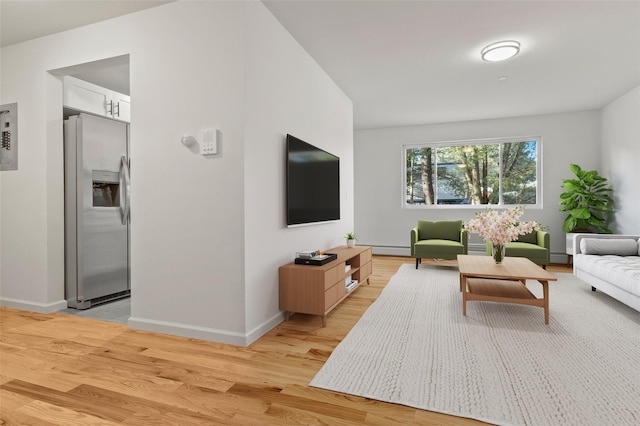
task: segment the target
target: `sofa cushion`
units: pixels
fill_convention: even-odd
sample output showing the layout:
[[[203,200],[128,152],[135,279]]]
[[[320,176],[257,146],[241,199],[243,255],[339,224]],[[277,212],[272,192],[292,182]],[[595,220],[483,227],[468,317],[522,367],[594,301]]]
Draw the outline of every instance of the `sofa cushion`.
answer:
[[[455,241],[460,241],[460,236],[462,228],[462,220],[450,221],[428,221],[420,220],[417,222],[418,234],[418,240],[435,239]]]
[[[585,238],[580,241],[580,250],[582,254],[595,255],[610,255],[629,256],[638,255],[639,251],[638,245],[638,241],[628,238],[610,238],[606,239],[590,238]]]
[[[640,256],[627,256],[623,257],[614,255],[589,255],[579,254],[574,257],[574,270],[578,269],[586,272],[598,278],[637,296],[640,296]],[[629,241],[635,242],[634,239]]]

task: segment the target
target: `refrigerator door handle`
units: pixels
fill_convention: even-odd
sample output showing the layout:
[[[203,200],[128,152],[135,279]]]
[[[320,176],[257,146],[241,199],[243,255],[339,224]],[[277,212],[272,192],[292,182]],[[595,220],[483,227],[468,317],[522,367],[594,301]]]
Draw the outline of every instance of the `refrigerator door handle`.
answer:
[[[129,217],[130,211],[130,181],[129,168],[127,162],[126,156],[122,154],[121,158],[120,181],[120,199],[121,221],[123,225],[126,225]]]

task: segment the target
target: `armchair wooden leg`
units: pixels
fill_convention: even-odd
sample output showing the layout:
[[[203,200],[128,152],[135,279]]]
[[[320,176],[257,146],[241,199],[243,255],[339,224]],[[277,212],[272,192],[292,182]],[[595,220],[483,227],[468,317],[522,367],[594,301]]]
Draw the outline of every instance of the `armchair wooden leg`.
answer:
[[[419,262],[419,258],[416,258],[416,269],[418,269]]]

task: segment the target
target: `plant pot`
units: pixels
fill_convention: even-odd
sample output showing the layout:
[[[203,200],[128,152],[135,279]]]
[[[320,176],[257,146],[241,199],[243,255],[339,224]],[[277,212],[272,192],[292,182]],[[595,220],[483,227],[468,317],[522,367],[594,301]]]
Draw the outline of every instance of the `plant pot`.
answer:
[[[355,239],[347,239],[346,242],[347,242],[347,246],[350,247],[350,248],[355,246]]]

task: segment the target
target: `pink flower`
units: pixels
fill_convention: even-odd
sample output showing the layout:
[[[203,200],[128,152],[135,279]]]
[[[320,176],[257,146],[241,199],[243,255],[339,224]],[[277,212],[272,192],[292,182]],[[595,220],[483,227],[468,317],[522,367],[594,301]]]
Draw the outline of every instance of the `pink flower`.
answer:
[[[499,213],[491,209],[481,212],[476,213],[476,218],[465,222],[464,226],[468,231],[478,233],[484,240],[489,241],[493,244],[505,244],[517,239],[519,235],[524,235],[540,228],[536,221],[522,222],[518,220],[524,212],[524,207],[518,206]]]

